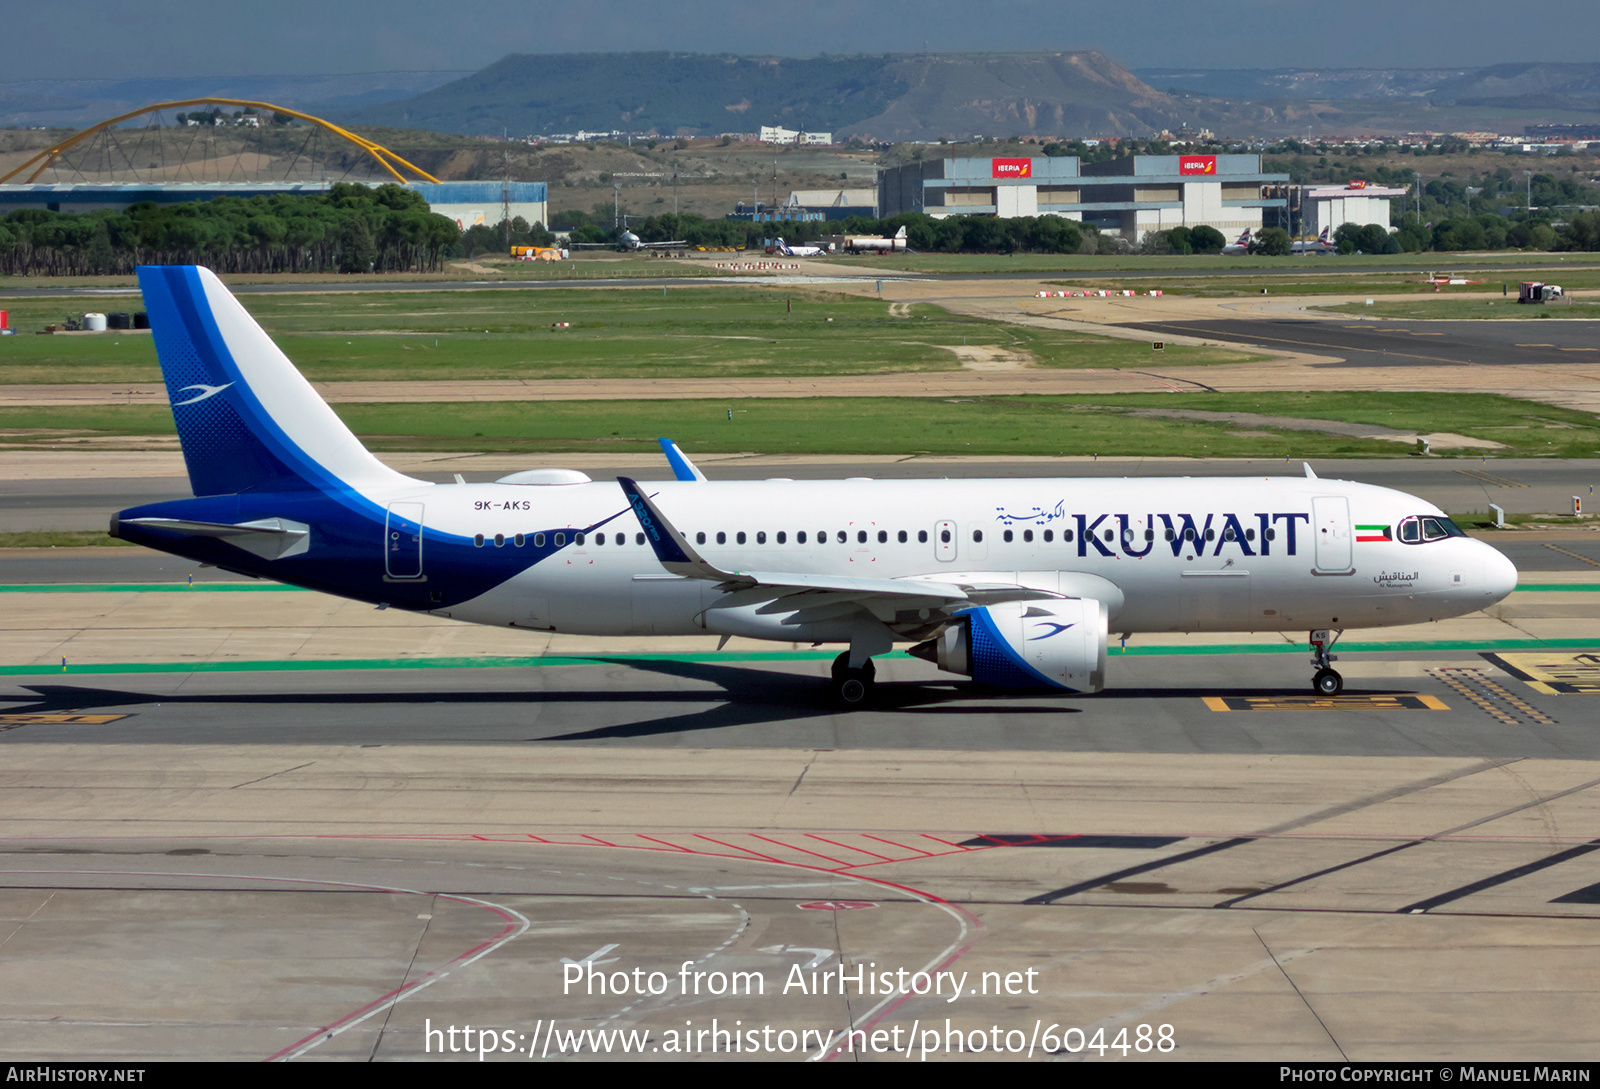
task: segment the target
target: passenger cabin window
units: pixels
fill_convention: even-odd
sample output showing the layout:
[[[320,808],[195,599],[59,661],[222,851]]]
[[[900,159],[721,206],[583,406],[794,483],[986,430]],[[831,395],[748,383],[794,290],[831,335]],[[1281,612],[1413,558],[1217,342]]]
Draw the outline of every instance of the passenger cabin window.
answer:
[[[906,531],[902,530],[898,532],[897,538],[899,543],[908,543],[908,535]]]
[[[696,543],[701,545],[705,544],[707,539],[704,531],[696,532]]]
[[[1045,543],[1049,543],[1053,541],[1053,531],[1049,529],[1043,530],[1042,538]]]
[[[533,538],[533,540],[535,547],[542,548],[545,546],[546,540],[545,534],[541,533],[536,533]]]
[[[524,546],[525,540],[524,534],[519,533],[514,536],[514,545],[519,548]]]
[[[474,538],[474,543],[475,547],[483,547],[485,543],[485,538],[483,534],[477,534]]]
[[[838,543],[848,543],[848,536],[847,532],[842,530],[837,532],[837,539]]]
[[[635,544],[641,546],[645,544],[645,535],[641,532],[635,534]]]
[[[1008,529],[1003,532],[1002,537],[1004,542],[1009,543],[1013,542],[1013,530]]]
[[[919,543],[927,543],[928,539],[928,534],[926,530],[920,530],[917,537]]]
[[[1069,543],[1074,540],[1074,531],[1069,529],[1062,531],[1062,540]]]
[[[554,544],[559,547],[565,545],[566,541],[566,535],[561,532],[557,532],[554,536]]]
[[[499,533],[494,535],[494,545],[498,548],[504,546],[505,538],[503,534]]]
[[[585,534],[580,532],[575,535],[574,540],[574,544],[581,546],[585,544]]]
[[[879,544],[887,543],[888,537],[887,531],[880,530],[877,534],[877,539]]]
[[[1032,529],[1023,530],[1023,538],[1024,542],[1032,542],[1034,536]]]
[[[746,535],[744,531],[737,531],[735,538],[737,544],[742,545],[746,543]]]
[[[796,540],[797,544],[803,545],[807,543],[807,535],[806,531],[798,531],[796,535]]]
[[[972,538],[974,543],[981,543],[984,539],[984,532],[980,529],[975,529],[972,533]],[[948,539],[948,535],[946,535],[946,539]]]
[[[951,538],[951,533],[948,529],[940,531],[940,539],[942,543],[950,544]]]
[[[726,543],[726,533],[722,531],[718,531],[716,534],[716,544],[721,545]]]
[[[857,538],[858,543],[866,544],[868,537],[867,532],[863,530],[864,531],[858,531]]]

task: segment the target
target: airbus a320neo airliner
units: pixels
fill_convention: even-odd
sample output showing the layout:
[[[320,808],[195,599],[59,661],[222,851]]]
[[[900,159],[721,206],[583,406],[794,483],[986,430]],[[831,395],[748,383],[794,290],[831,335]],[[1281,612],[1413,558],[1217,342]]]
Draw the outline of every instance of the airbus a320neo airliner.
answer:
[[[662,440],[676,480],[595,482],[573,470],[545,469],[511,474],[492,483],[435,484],[401,475],[373,458],[220,282],[204,267],[145,267],[139,276],[195,497],[127,509],[112,517],[111,535],[234,571],[386,606],[501,627],[607,636],[714,634],[848,647],[833,664],[833,692],[847,706],[871,699],[874,657],[905,641],[911,653],[989,687],[1093,693],[1103,688],[1108,633],[1309,630],[1316,692],[1338,694],[1329,631],[1434,621],[1483,609],[1513,591],[1517,571],[1496,549],[1469,538],[1434,506],[1403,493],[1357,483],[1305,477],[977,480],[708,481],[674,445]]]

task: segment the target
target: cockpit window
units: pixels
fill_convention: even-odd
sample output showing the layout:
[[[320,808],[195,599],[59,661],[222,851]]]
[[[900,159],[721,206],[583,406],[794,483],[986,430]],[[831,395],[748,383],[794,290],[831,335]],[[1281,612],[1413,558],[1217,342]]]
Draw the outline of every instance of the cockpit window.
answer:
[[[1429,543],[1453,537],[1465,537],[1466,533],[1448,518],[1443,516],[1412,516],[1401,520],[1398,529],[1398,539],[1406,544]]]

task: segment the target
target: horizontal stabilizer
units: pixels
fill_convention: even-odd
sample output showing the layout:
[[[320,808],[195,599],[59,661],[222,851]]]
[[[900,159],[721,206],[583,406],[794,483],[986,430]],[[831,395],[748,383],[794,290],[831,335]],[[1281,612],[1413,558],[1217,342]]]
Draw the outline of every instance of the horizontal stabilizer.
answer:
[[[306,524],[279,518],[260,519],[237,524],[217,523],[172,518],[144,517],[123,520],[122,524],[134,525],[186,535],[216,538],[266,559],[280,559],[303,554],[308,550],[310,542],[309,528]]]

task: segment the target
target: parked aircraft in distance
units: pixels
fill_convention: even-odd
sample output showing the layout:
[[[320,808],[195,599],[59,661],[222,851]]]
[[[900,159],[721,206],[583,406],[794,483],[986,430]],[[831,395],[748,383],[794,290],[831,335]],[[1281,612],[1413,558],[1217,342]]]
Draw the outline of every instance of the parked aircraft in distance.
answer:
[[[774,240],[774,249],[779,253],[785,256],[804,257],[820,256],[828,252],[826,247],[819,245],[797,245],[789,244],[780,236]]]
[[[1291,243],[1291,252],[1295,254],[1309,253],[1316,254],[1333,253],[1336,248],[1330,238],[1332,228],[1324,227],[1317,238],[1313,240],[1297,240]]]
[[[845,236],[840,247],[849,252],[904,252],[907,247],[907,227],[902,225],[893,237],[873,236]]]
[[[144,267],[139,277],[195,498],[137,506],[112,516],[111,535],[222,568],[389,607],[502,627],[607,636],[711,634],[848,646],[833,664],[833,691],[846,706],[870,699],[875,657],[909,641],[911,653],[989,686],[1091,693],[1104,687],[1109,633],[1310,630],[1317,692],[1338,693],[1329,631],[1424,622],[1481,610],[1512,592],[1517,571],[1498,551],[1465,535],[1435,506],[1397,491],[1306,475],[1282,478],[708,481],[673,444],[662,442],[677,480],[596,482],[574,469],[533,469],[486,483],[433,484],[394,472],[367,451],[214,275],[197,267]]]
[[[1247,228],[1234,243],[1224,246],[1220,253],[1226,255],[1236,255],[1247,254],[1249,250],[1251,231]]]

